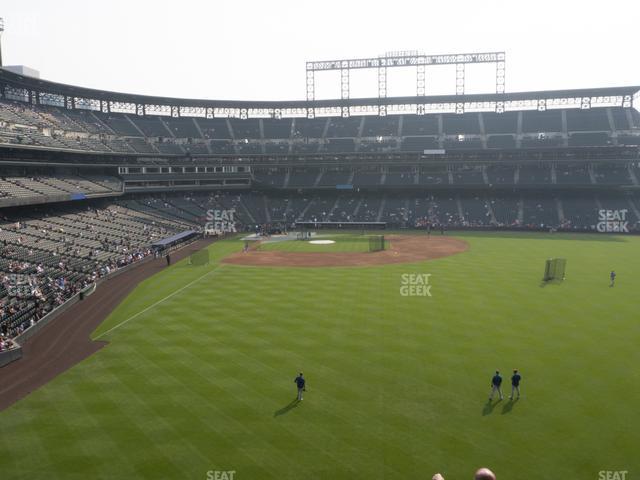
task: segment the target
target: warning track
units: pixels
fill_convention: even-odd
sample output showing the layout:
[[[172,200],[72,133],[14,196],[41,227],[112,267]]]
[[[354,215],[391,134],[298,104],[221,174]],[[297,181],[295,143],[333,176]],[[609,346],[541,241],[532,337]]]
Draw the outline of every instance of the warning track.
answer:
[[[72,306],[22,345],[24,357],[0,369],[0,411],[8,407],[107,345],[105,341],[91,341],[90,335],[140,282],[166,268],[165,258],[158,258],[141,264],[115,277],[105,280],[92,295]],[[171,253],[172,261],[176,262],[190,255],[194,250],[205,247],[213,241],[209,239],[198,241],[186,248]]]

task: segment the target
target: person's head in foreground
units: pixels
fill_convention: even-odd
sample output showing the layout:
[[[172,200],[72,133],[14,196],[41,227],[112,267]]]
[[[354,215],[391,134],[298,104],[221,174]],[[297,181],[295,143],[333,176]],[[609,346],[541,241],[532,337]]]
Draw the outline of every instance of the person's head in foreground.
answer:
[[[476,471],[474,476],[474,480],[496,480],[496,476],[492,471],[487,468],[481,468]],[[432,480],[445,480],[444,478],[440,473],[436,473],[432,478]]]
[[[474,480],[496,480],[496,476],[495,475],[492,471],[487,468],[481,468],[476,471],[474,478]]]

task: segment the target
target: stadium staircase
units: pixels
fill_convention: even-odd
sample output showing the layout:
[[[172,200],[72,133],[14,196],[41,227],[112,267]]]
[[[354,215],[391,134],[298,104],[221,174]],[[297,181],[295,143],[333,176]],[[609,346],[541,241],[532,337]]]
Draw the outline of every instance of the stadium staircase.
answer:
[[[89,111],[90,115],[92,116],[95,121],[97,125],[100,125],[100,128],[104,129],[105,133],[113,135],[116,135],[116,133],[107,123],[102,121],[93,111]]]
[[[485,201],[485,207],[487,211],[489,214],[490,220],[490,224],[493,225],[497,225],[498,222],[497,222],[496,218],[495,213],[492,206],[490,201],[486,200]]]
[[[333,205],[329,211],[329,216],[328,214],[329,220],[333,220],[333,216],[340,203],[340,196],[336,196],[336,200],[337,201],[333,202]]]
[[[126,114],[124,114],[124,118],[132,125],[135,130],[139,133],[141,137],[146,137],[146,135],[144,133],[136,123]]]
[[[387,196],[388,195],[384,194],[380,203],[378,211],[376,218],[376,222],[380,222],[382,218],[386,204],[387,200]]]
[[[283,216],[285,218],[283,219],[288,219],[291,213],[292,207],[292,203],[293,203],[290,198],[286,203],[286,205]]]
[[[252,214],[245,204],[241,197],[239,201],[239,204],[242,208],[244,212],[248,217],[251,221],[252,223],[257,224],[256,219]]]
[[[487,148],[487,137],[485,128],[484,119],[482,112],[481,112],[479,113],[478,114],[478,119],[480,136],[482,148],[485,149]]]
[[[459,194],[455,196],[457,210],[459,218],[464,222],[465,220],[465,216],[463,212],[463,209]]]
[[[289,186],[290,179],[291,175],[291,170],[289,169],[287,169],[283,185],[284,188],[288,188]]]
[[[517,220],[520,225],[523,225],[524,219],[524,201],[523,197],[520,197],[517,204],[517,210],[518,208],[517,216]]]
[[[380,185],[384,185],[386,184],[387,176],[387,170],[388,169],[384,168],[383,169],[380,181]]]
[[[160,122],[164,127],[167,132],[169,137],[172,138],[176,138],[175,134],[174,133],[170,128],[163,118],[159,118]]]
[[[567,118],[566,111],[562,109],[561,114],[561,118],[562,130],[561,130],[563,141],[563,147],[568,147],[569,145],[569,137],[567,123]]]
[[[627,197],[627,202],[630,207],[636,216],[636,218],[640,219],[640,210],[639,210],[631,197]]]
[[[595,202],[598,210],[602,210],[603,208],[603,207],[602,203],[597,195],[593,198],[595,198]]]
[[[354,218],[356,218],[358,215],[364,201],[364,199],[362,198],[360,198],[357,204],[354,209],[352,216]]]
[[[313,204],[315,200],[316,199],[311,199],[306,205],[304,208],[296,218],[296,221],[304,221],[307,212]]]
[[[271,223],[272,221],[271,212],[268,205],[268,200],[267,195],[262,195],[262,200],[264,211],[265,216],[267,223]]]
[[[489,185],[490,183],[489,178],[487,172],[487,168],[488,167],[484,166],[482,168],[482,174],[483,182],[485,185]]]
[[[560,198],[556,198],[556,202],[557,212],[560,224],[564,224],[566,220],[565,213],[564,215],[564,210],[561,199]]]

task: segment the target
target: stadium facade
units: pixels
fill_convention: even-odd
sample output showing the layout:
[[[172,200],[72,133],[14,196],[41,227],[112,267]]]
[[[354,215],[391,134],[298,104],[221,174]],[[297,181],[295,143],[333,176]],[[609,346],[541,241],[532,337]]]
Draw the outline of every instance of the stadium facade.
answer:
[[[633,106],[640,104],[640,86],[474,95],[291,101],[221,101],[169,98],[117,93],[55,83],[0,69],[0,270],[3,275],[0,333],[15,335],[103,275],[148,256],[155,241],[187,231],[200,231],[211,208],[234,209],[240,228],[283,229],[297,222],[381,222],[392,228],[420,228],[429,225],[456,228],[635,232],[640,227],[640,114]]]

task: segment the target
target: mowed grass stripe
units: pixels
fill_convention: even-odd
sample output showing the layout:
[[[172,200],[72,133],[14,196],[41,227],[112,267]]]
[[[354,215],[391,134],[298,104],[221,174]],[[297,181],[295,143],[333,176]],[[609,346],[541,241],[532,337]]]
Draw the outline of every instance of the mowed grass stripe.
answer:
[[[252,359],[248,357],[247,362],[250,366],[249,370],[240,378],[250,378],[252,382],[239,384],[235,379],[231,382],[243,386],[237,390],[247,393],[250,396],[256,396],[257,393],[253,387],[254,383],[260,379],[264,373],[262,370],[267,364],[258,364]],[[200,352],[203,350],[199,349],[187,349],[183,350],[181,355],[178,351],[174,357],[177,358],[179,362],[184,363],[183,356],[195,356],[194,352]],[[211,343],[209,345],[209,349],[217,349],[220,341],[216,341],[217,336],[211,339]],[[204,365],[210,365],[207,363],[201,363],[206,359],[200,358],[194,358],[192,362]],[[241,351],[235,350],[231,353],[231,358],[235,358],[239,355],[244,355]],[[273,371],[269,373],[275,374],[275,378],[281,377],[281,370]],[[206,378],[214,378],[216,372],[215,371],[210,375],[205,375]],[[290,362],[291,360],[293,351],[286,354]],[[236,398],[237,404],[242,404],[242,398]],[[275,412],[279,405],[273,404],[272,406]],[[147,342],[154,343],[154,339],[147,338]],[[339,372],[332,372],[336,374],[336,378],[340,378]],[[201,285],[201,289],[206,289],[207,285]],[[255,348],[255,345],[251,344],[247,347]],[[290,387],[282,390],[285,391],[290,391]],[[300,438],[299,441],[304,443],[304,438]],[[230,387],[233,385],[227,384],[226,387]],[[243,338],[251,338],[248,335]],[[335,439],[331,442],[335,444]],[[187,366],[192,363],[186,363]],[[290,395],[285,398],[289,399]],[[266,413],[262,412],[263,416]],[[221,338],[225,338],[223,335]],[[296,435],[292,432],[295,437]]]
[[[188,266],[188,259],[184,259],[171,267],[163,270],[151,278],[145,280],[136,287],[134,295],[129,295],[100,326],[93,334],[94,339],[128,318],[138,314],[145,309],[175,293],[179,289],[218,268],[220,260],[231,253],[241,250],[242,244],[237,239],[215,242],[215,248],[210,247],[210,264],[205,266]]]
[[[593,478],[602,469],[639,469],[633,446],[637,427],[638,373],[632,366],[640,360],[634,301],[640,264],[637,238],[547,235],[464,235],[472,247],[467,253],[422,264],[362,268],[300,269],[223,266],[223,274],[211,275],[108,335],[111,345],[0,415],[0,443],[6,452],[0,466],[11,477],[24,467],[37,475],[50,471],[48,478],[67,478],[69,454],[58,457],[57,443],[89,441],[92,448],[77,449],[78,471],[112,479],[121,461],[125,471],[147,478],[206,478],[206,469],[237,470],[236,478],[374,478],[422,478],[441,470],[447,478],[466,478],[478,465],[490,465],[503,478],[530,478],[541,471],[552,471],[557,478]],[[100,327],[104,331],[202,275],[208,267],[173,266],[144,284]],[[495,367],[507,374],[515,366],[524,371],[523,399],[511,407],[505,402],[486,408],[489,378]],[[431,273],[433,298],[399,296],[402,273]],[[567,281],[560,285],[540,286],[545,257],[566,256],[569,260]],[[304,369],[310,385],[303,404],[275,416],[294,398],[293,377],[298,369]],[[212,246],[213,258],[241,249],[243,242],[225,241]],[[152,456],[140,458],[133,446],[147,436],[156,443]],[[619,272],[619,285],[607,288],[610,268]],[[39,457],[31,470],[25,463],[29,455]],[[58,422],[67,422],[68,428],[55,429]],[[21,433],[27,418],[30,433]],[[116,460],[113,445],[121,442]]]

